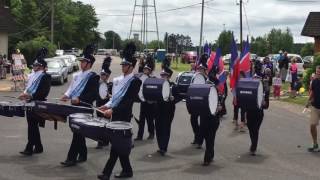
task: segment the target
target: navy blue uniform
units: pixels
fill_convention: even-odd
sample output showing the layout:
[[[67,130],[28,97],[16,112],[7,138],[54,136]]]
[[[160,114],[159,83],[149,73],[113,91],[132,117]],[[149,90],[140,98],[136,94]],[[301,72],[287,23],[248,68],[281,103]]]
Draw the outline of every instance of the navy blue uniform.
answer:
[[[39,116],[32,110],[28,110],[26,113],[27,120],[28,126],[28,142],[26,146],[25,151],[31,152],[36,151],[41,152],[43,151],[43,147],[41,141],[39,126],[44,127],[45,123],[45,119],[44,119]],[[51,76],[43,72],[46,75],[43,75],[41,79],[38,87],[36,91],[32,96],[31,102],[32,101],[36,101],[34,100],[41,101],[46,101],[46,99],[49,93],[51,85]]]

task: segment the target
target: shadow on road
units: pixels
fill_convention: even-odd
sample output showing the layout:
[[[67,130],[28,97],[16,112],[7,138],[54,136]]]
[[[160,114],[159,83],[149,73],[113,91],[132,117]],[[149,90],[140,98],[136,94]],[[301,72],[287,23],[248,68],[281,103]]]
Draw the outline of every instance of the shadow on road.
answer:
[[[35,163],[39,161],[39,158],[36,156],[26,156],[18,155],[14,155],[12,156],[0,156],[0,163],[3,164],[11,164],[26,165],[26,164]]]
[[[184,172],[194,174],[204,175],[207,174],[211,174],[222,169],[224,167],[220,166],[219,166],[215,164],[214,165],[214,161],[211,165],[207,166],[202,166],[201,162],[199,160],[199,163],[191,164],[190,167],[189,167],[182,171]]]
[[[254,156],[253,156],[248,153],[244,154],[243,154],[239,156],[236,160],[236,162],[241,163],[259,164],[263,163],[264,161],[268,159],[268,156],[266,155],[257,154]]]
[[[190,145],[190,146],[185,147],[176,151],[173,151],[172,154],[180,155],[184,156],[188,156],[197,155],[203,153],[204,153],[203,147],[202,149],[196,149],[196,146],[194,146]]]

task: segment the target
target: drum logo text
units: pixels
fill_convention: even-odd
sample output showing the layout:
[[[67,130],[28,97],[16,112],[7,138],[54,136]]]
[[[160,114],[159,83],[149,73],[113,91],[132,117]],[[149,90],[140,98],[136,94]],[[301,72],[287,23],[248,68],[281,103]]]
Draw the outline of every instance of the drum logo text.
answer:
[[[252,94],[252,91],[240,91],[240,94]]]

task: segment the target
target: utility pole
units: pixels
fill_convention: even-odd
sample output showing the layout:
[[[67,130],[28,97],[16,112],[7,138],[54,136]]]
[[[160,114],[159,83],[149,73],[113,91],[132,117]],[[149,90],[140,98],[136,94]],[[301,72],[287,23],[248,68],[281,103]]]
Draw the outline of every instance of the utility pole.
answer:
[[[242,5],[243,1],[241,0],[240,1],[240,49],[241,47],[240,51],[242,52],[243,48],[243,33],[242,18]]]
[[[51,0],[51,43],[54,43],[54,0]]]
[[[204,0],[202,0],[202,7],[201,22],[201,26],[200,35],[199,50],[198,49],[199,53],[199,57],[201,55],[202,51],[202,43],[203,29],[203,23],[204,9]]]

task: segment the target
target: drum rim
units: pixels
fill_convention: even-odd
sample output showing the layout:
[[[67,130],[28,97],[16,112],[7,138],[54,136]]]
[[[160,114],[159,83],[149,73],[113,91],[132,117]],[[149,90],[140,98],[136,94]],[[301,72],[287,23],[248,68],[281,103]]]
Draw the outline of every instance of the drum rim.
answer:
[[[133,127],[132,123],[128,122],[120,121],[111,121],[110,123],[106,124],[106,128],[108,129],[117,130],[131,130]],[[122,125],[126,124],[127,126],[127,128],[126,129],[122,129],[113,127],[110,127],[110,126],[115,124],[122,124]]]
[[[206,83],[206,79],[204,75],[203,74],[199,72],[195,72],[191,80],[191,84],[196,84],[194,83],[193,83],[196,76],[199,75],[202,77],[203,77],[204,83],[199,83],[200,84],[205,84]],[[197,83],[197,84],[198,84],[198,83]]]
[[[213,86],[210,87],[209,95],[208,106],[209,104],[209,109],[212,115],[214,115],[216,113],[218,106],[218,94],[217,89]],[[209,97],[211,97],[210,94],[213,93],[216,98],[216,100],[217,101],[213,101],[213,99]],[[212,102],[212,100],[214,103],[214,107],[213,105],[214,109],[211,109],[210,106],[210,102]]]
[[[75,118],[79,118],[84,119],[80,117],[74,116],[77,115],[87,115],[82,117],[84,117],[84,118],[89,117],[93,117],[93,115],[89,113],[72,113],[74,114],[70,114],[69,117],[73,119]]]
[[[171,92],[169,91],[171,91],[170,86],[170,85],[169,81],[165,80],[162,86],[162,96],[164,101],[168,101],[170,97]],[[166,93],[165,90],[166,89],[165,86],[167,87],[168,91],[168,92],[169,93],[165,94]],[[165,96],[166,95],[168,96]]]

